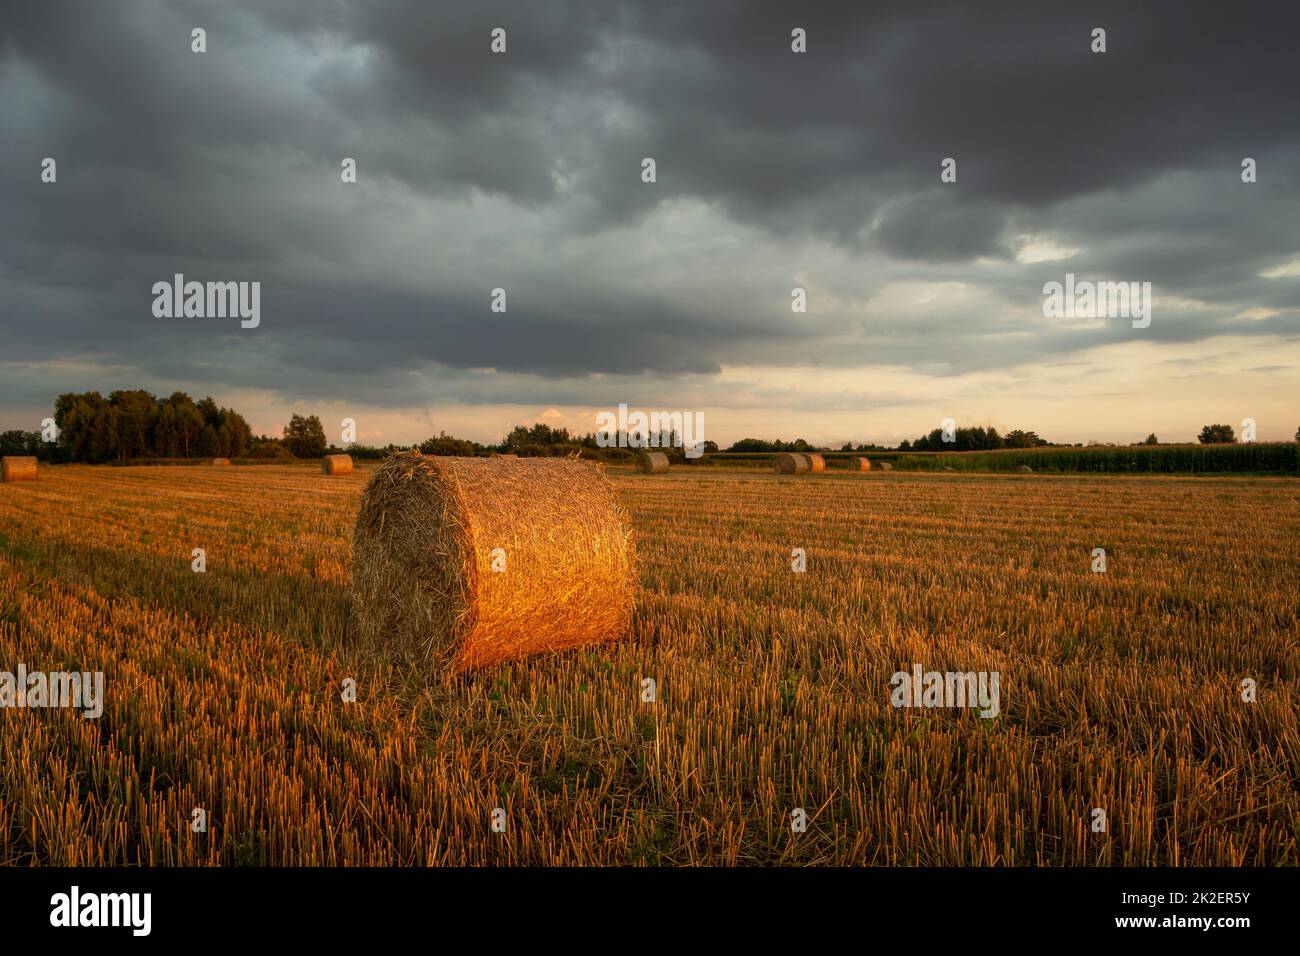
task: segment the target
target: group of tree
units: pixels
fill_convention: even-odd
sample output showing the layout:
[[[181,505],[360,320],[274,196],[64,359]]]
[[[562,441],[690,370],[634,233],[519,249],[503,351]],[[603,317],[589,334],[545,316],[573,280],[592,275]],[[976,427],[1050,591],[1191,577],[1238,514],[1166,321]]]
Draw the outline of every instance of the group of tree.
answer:
[[[978,426],[954,429],[950,440],[945,440],[944,429],[937,428],[911,442],[905,440],[898,445],[900,451],[982,451],[1006,448],[1034,448],[1050,444],[1034,432],[1015,429],[1002,436],[996,428]]]
[[[94,463],[203,458],[319,458],[329,448],[320,417],[294,414],[280,437],[254,436],[242,414],[219,405],[210,396],[197,401],[181,391],[162,399],[139,389],[112,391],[106,399],[99,392],[65,393],[56,399],[54,413],[57,441],[50,444],[40,432],[11,431],[0,434],[2,454],[31,454],[48,460]]]
[[[726,451],[736,453],[789,452],[798,452],[815,451],[816,449],[804,439],[800,438],[787,442],[778,439],[769,441],[755,438],[744,438],[732,444]]]
[[[448,435],[445,431],[414,446],[427,455],[462,456],[481,456],[495,454],[511,454],[523,457],[570,457],[578,454],[586,458],[629,459],[640,447],[653,447],[666,452],[673,461],[684,461],[684,450],[674,431],[667,431],[660,435],[656,446],[646,446],[644,437],[639,435],[623,436],[626,440],[620,443],[620,435],[609,436],[604,446],[596,433],[576,434],[563,427],[554,427],[541,422],[530,425],[518,425],[511,429],[498,444],[485,444]],[[370,457],[373,452],[383,453],[401,449],[391,445],[386,449],[357,448],[351,452],[362,457]],[[703,451],[715,453],[719,449],[715,442],[705,441]]]
[[[1231,425],[1223,424],[1204,425],[1198,436],[1198,442],[1202,444],[1212,444],[1235,443],[1237,439],[1234,430]]]
[[[46,443],[43,442],[41,433],[36,431],[9,430],[0,433],[0,456],[30,456],[48,458]]]
[[[382,448],[353,444],[341,449],[328,442],[319,416],[293,414],[281,437],[254,436],[240,413],[218,405],[210,396],[197,402],[182,391],[161,399],[139,389],[112,391],[106,399],[98,392],[60,394],[55,404],[56,446],[45,441],[41,432],[12,430],[0,433],[0,455],[33,455],[49,460],[88,462],[221,457],[317,458],[328,452],[347,451],[360,458],[380,458],[403,447],[390,444]],[[602,447],[595,433],[580,435],[541,423],[515,426],[499,444],[483,444],[442,433],[415,446],[428,455],[473,456],[504,453],[528,457],[549,456],[628,457],[636,450],[635,440],[622,447]],[[1051,445],[1032,431],[1015,429],[1003,436],[993,427],[955,428],[950,442],[938,427],[913,441],[900,442],[899,451],[980,451],[1007,448],[1023,449]],[[791,441],[744,438],[730,445],[728,453],[760,453],[819,450],[801,437]],[[1230,424],[1204,425],[1197,438],[1201,444],[1234,443],[1238,440]],[[661,435],[659,446],[677,461],[684,457],[674,434]],[[882,445],[845,442],[840,451],[885,451]],[[719,451],[716,442],[704,442],[705,452]],[[1138,444],[1160,444],[1154,433]]]
[[[117,390],[105,398],[98,392],[60,394],[55,404],[54,422],[57,428],[57,448],[61,459],[82,462],[105,462],[147,458],[239,457],[246,454],[254,442],[246,420],[234,410],[218,406],[210,396],[197,402],[181,391],[161,400],[145,390]]]

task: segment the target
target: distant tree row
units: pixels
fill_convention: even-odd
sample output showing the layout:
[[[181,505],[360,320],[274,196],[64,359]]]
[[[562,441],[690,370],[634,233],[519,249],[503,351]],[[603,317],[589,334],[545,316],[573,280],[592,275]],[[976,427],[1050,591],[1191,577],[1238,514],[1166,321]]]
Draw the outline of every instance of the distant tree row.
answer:
[[[105,462],[144,458],[242,457],[250,450],[254,440],[247,422],[236,411],[218,406],[210,396],[197,402],[181,391],[161,400],[145,390],[117,390],[105,398],[99,392],[65,393],[56,399],[54,420],[58,430],[59,458],[80,462]]]
[[[8,430],[0,434],[0,456],[31,456],[43,458],[48,458],[46,443],[43,442],[41,433],[36,431]]]
[[[161,400],[145,390],[117,390],[105,398],[98,392],[60,394],[56,402],[54,419],[59,432],[57,446],[44,441],[41,432],[13,430],[0,433],[0,455],[34,455],[46,460],[94,462],[206,457],[316,458],[328,452],[346,451],[360,458],[379,458],[404,446],[375,447],[353,444],[341,449],[328,442],[319,416],[293,414],[281,437],[253,436],[245,418],[231,409],[218,406],[210,396],[197,402],[181,391]],[[442,433],[415,446],[428,455],[471,456],[504,453],[527,457],[581,454],[588,457],[627,458],[635,448],[601,448],[595,433],[579,435],[538,422],[514,427],[499,444],[483,444]],[[898,445],[899,451],[975,451],[1034,448],[1053,445],[1033,432],[1015,429],[1003,436],[993,427],[955,428],[952,442],[945,442],[942,428]],[[767,440],[750,437],[735,442],[726,450],[737,454],[819,450],[805,440]],[[1201,444],[1235,443],[1237,438],[1231,425],[1217,424],[1203,426],[1197,438]],[[660,435],[660,446],[675,461],[684,460],[674,433]],[[845,442],[840,451],[881,451],[887,446]],[[1151,433],[1140,445],[1159,445],[1158,437]],[[716,442],[705,441],[705,452],[719,451]]]
[[[1047,441],[1039,437],[1035,432],[1016,429],[1003,436],[993,427],[955,428],[952,441],[944,441],[944,430],[937,428],[911,442],[904,440],[899,446],[899,450],[938,451],[977,451],[1007,448],[1033,448],[1048,445]]]
[[[815,451],[815,447],[802,438],[788,442],[778,439],[769,441],[755,438],[745,438],[736,442],[726,450],[730,452],[739,453],[781,452],[788,451],[794,452]]]

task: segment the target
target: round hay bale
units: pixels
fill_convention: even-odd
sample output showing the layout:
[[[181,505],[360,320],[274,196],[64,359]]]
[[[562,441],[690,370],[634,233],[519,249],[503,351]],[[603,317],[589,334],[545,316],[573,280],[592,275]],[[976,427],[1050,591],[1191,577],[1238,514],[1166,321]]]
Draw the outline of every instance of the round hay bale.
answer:
[[[774,461],[774,470],[776,474],[789,475],[798,475],[805,474],[810,471],[811,465],[807,457],[797,453],[782,453],[775,456]]]
[[[886,471],[891,471],[893,467],[892,463],[888,462],[881,462],[876,466],[879,470]]]
[[[1033,469],[1030,466],[1022,464],[1022,465],[1017,466],[1016,471],[1019,473],[1023,473],[1028,474],[1033,473]]]
[[[856,472],[869,472],[872,467],[870,460],[865,457],[854,457],[849,460],[849,470]]]
[[[629,626],[635,595],[635,552],[626,518],[603,471],[595,463],[565,458],[449,458],[406,452],[390,456],[373,474],[363,493],[352,540],[352,593],[360,641],[378,649],[464,670],[623,637]]]
[[[23,481],[37,481],[37,458],[28,456],[4,456],[0,461],[0,481],[6,482]]]
[[[350,475],[354,470],[353,459],[347,454],[325,455],[321,461],[323,474],[333,476]]]
[[[217,466],[228,466],[232,464],[228,458],[213,458],[209,463],[210,465]]]
[[[811,473],[824,473],[826,468],[825,460],[821,454],[813,453],[803,455],[809,461],[809,469]]]
[[[636,470],[643,474],[659,474],[668,472],[670,465],[668,457],[664,452],[648,452],[642,451],[637,453],[636,464]]]

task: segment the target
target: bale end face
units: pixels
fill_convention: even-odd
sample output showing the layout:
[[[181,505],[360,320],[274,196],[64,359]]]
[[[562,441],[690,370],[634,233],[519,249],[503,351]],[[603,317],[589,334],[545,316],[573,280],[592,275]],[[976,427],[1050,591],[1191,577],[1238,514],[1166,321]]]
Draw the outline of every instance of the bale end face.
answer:
[[[636,462],[636,470],[642,474],[661,474],[669,471],[670,463],[667,455],[662,452],[638,452]]]
[[[776,456],[774,460],[774,470],[776,474],[785,475],[799,475],[806,474],[810,471],[811,465],[807,457],[797,453],[783,453]]]
[[[377,650],[464,670],[623,637],[629,628],[635,595],[635,553],[626,519],[603,472],[590,462],[555,458],[435,458],[403,453],[391,456],[374,472],[364,491],[353,536],[352,590],[360,640]]]
[[[344,454],[325,456],[322,460],[322,473],[326,475],[338,476],[351,474],[354,470],[353,461],[350,455]]]
[[[0,461],[0,481],[6,482],[27,481],[37,481],[37,458],[28,456],[4,456]]]
[[[870,460],[864,457],[855,457],[850,460],[849,465],[849,470],[856,472],[867,472],[871,470],[872,466]]]

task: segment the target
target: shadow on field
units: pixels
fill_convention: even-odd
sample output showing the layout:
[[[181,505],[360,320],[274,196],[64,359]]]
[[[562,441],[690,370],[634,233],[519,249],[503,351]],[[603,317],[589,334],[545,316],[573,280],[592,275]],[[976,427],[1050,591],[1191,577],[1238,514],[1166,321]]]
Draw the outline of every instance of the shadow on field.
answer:
[[[38,594],[51,583],[89,589],[108,600],[134,599],[191,619],[204,627],[234,624],[253,632],[268,630],[328,650],[341,645],[346,637],[352,604],[345,587],[304,574],[300,576],[242,570],[210,565],[201,573],[193,571],[189,562],[136,551],[116,550],[58,540],[15,539],[0,533],[0,554],[29,578],[28,592]],[[16,610],[0,607],[0,614]]]

